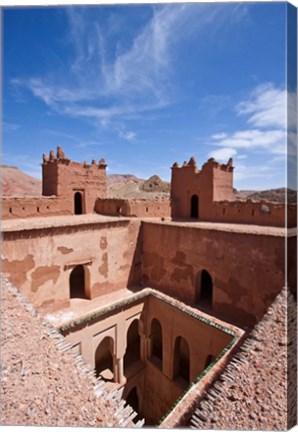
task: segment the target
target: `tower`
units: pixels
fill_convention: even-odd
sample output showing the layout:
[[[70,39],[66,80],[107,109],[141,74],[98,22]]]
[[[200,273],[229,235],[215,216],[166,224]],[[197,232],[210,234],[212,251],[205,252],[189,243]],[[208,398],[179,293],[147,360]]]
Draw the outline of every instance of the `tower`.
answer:
[[[197,167],[196,159],[192,156],[188,162],[184,162],[181,168],[176,161],[172,167],[171,190],[171,214],[173,218],[192,218],[201,220],[205,220],[209,219],[212,212],[212,205],[214,201],[233,200],[233,162],[230,158],[227,164],[220,164],[211,157],[202,167],[200,171]]]
[[[98,164],[94,159],[91,164],[74,162],[65,157],[63,149],[58,146],[56,154],[52,149],[48,157],[43,153],[42,174],[42,195],[48,196],[54,195],[63,202],[65,209],[69,210],[71,214],[79,214],[92,212],[97,198],[105,198],[107,194],[106,175],[106,164],[104,159],[101,159]]]

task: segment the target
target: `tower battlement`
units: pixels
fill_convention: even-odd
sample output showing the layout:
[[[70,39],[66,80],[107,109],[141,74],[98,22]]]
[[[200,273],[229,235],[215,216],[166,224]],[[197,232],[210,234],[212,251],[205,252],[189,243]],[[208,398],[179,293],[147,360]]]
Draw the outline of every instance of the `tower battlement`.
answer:
[[[226,164],[220,164],[212,157],[198,170],[196,159],[192,156],[188,162],[184,162],[181,167],[176,161],[172,167],[171,191],[172,209],[172,217],[192,217],[198,218],[199,206],[201,216],[206,215],[212,206],[213,202],[225,200],[229,201],[233,199],[233,160],[230,158]]]
[[[45,197],[54,195],[58,197],[72,202],[77,200],[78,212],[87,213],[93,211],[95,202],[97,198],[106,198],[107,193],[106,176],[106,164],[104,159],[100,159],[98,163],[93,159],[90,165],[86,161],[82,163],[72,161],[66,157],[62,147],[58,146],[56,153],[50,149],[49,156],[43,153],[42,174],[42,193]]]

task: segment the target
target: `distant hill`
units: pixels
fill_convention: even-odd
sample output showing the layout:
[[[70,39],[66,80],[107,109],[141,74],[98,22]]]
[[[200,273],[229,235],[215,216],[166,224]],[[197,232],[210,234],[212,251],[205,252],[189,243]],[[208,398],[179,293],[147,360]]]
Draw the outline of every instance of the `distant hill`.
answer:
[[[112,174],[107,176],[108,190],[108,196],[118,198],[143,198],[152,199],[162,197],[169,197],[169,192],[164,192],[166,182],[164,182],[158,177],[160,184],[160,190],[157,184],[153,189],[147,191],[141,188],[145,180],[137,177],[131,174]],[[42,194],[42,182],[39,180],[23,172],[16,167],[3,165],[1,167],[1,176],[2,196],[37,196]]]
[[[23,172],[16,167],[3,165],[1,167],[1,178],[2,196],[36,196],[41,195],[42,191],[42,185],[41,181]]]
[[[141,186],[141,190],[142,190],[146,192],[159,192],[170,193],[170,183],[164,181],[160,179],[160,177],[156,175],[154,175],[149,178],[149,179],[144,181]]]
[[[297,192],[294,190],[286,188],[277,188],[273,189],[261,191],[234,191],[235,199],[240,200],[245,200],[250,199],[255,201],[266,200],[272,202],[285,202],[285,196],[287,193],[287,199],[289,203],[297,203]]]
[[[152,176],[147,180],[139,178],[131,174],[112,174],[107,176],[108,184],[108,196],[118,198],[144,198],[151,199],[164,197],[169,199],[170,193],[170,183],[164,181],[156,175]],[[17,167],[1,165],[1,183],[3,196],[37,196],[42,194],[42,185],[41,181],[21,171]],[[273,202],[284,202],[285,198],[286,188],[278,188],[262,191],[243,190],[241,191],[234,190],[234,199],[239,200],[251,199],[256,201],[265,200]],[[287,192],[289,202],[296,203],[297,192],[288,188]]]
[[[142,179],[130,174],[115,174],[108,176],[108,196],[118,198],[145,198],[149,199],[160,198],[166,197],[169,198],[170,191],[170,187],[169,183],[163,181],[157,176],[153,176],[146,180]]]

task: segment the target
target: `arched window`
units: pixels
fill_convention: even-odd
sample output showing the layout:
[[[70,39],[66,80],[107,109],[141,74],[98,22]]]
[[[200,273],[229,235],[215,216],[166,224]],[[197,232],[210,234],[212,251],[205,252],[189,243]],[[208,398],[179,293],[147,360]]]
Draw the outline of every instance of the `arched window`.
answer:
[[[191,212],[191,218],[195,218],[198,219],[199,217],[199,199],[198,195],[192,195],[191,200],[190,206],[191,208],[190,214]]]
[[[100,374],[106,381],[114,381],[113,358],[113,352],[114,342],[111,337],[105,337],[100,343],[97,348],[95,354],[95,368],[97,378]]]
[[[179,377],[183,379],[188,383],[190,379],[190,356],[189,347],[187,341],[182,337],[180,336],[175,339],[174,354],[174,360],[173,377],[174,379]]]
[[[82,194],[81,192],[75,192],[74,197],[74,213],[75,215],[79,215],[83,213],[83,209]]]
[[[212,279],[209,273],[204,268],[203,270],[199,272],[197,276],[196,289],[196,302],[204,306],[210,307],[211,309],[212,305],[213,289],[213,284]]]
[[[140,419],[141,421],[141,417],[139,414],[139,400],[137,392],[137,388],[136,386],[132,388],[125,399],[127,403],[128,404],[132,407],[135,412],[138,413],[138,417],[137,415],[133,420],[134,423],[137,423]]]
[[[137,388],[135,387],[133,387],[130,391],[126,398],[126,402],[134,409],[134,411],[138,412],[139,410],[139,402],[137,392]]]
[[[130,325],[127,334],[127,345],[125,354],[124,359],[124,370],[126,371],[131,365],[139,360],[140,360],[140,337],[138,329],[138,319],[135,319]]]
[[[156,358],[160,360],[161,364],[160,367],[162,364],[163,349],[162,344],[162,330],[160,322],[156,319],[155,318],[152,320],[151,327],[151,332],[150,336],[151,342],[151,355]]]
[[[85,273],[83,265],[78,265],[71,271],[70,278],[70,298],[81,298],[85,299],[86,298],[85,289]]]
[[[209,354],[206,358],[204,369],[205,369],[215,360],[215,356],[214,356],[211,354]]]

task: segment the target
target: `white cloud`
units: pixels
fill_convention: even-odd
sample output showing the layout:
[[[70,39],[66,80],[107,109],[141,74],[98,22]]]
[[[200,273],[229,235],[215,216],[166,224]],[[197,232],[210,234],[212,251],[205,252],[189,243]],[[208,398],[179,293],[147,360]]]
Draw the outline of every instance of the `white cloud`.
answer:
[[[65,71],[53,72],[46,77],[32,77],[28,79],[15,79],[11,81],[17,86],[27,87],[35,97],[39,98],[47,105],[61,113],[85,117],[98,117],[119,115],[119,113],[144,112],[143,106],[153,109],[159,109],[173,102],[173,89],[171,79],[173,59],[178,45],[193,32],[199,35],[200,30],[212,25],[213,31],[220,29],[220,25],[228,19],[233,21],[242,15],[244,8],[233,5],[228,8],[223,5],[191,4],[177,4],[173,5],[152,5],[152,17],[135,35],[131,42],[111,54],[108,37],[99,24],[100,20],[95,20],[89,9],[80,8],[66,8],[69,26],[67,42],[73,45],[74,51],[74,56],[70,64],[65,64]],[[113,108],[117,97],[117,109]],[[87,101],[94,102],[88,106]],[[98,106],[94,106],[96,101]]]
[[[19,129],[20,129],[21,126],[18,124],[13,123],[9,122],[3,121],[3,131],[6,132],[10,132],[15,131]]]
[[[71,45],[73,55],[71,59],[67,56],[62,60],[58,71],[50,70],[46,76],[37,76],[26,78],[16,78],[10,81],[16,89],[25,88],[52,109],[60,114],[89,120],[98,128],[109,128],[120,136],[114,121],[127,121],[137,117],[148,118],[144,113],[160,110],[178,101],[174,79],[174,67],[178,50],[189,36],[199,37],[201,30],[212,27],[212,36],[216,41],[216,34],[227,20],[235,22],[243,18],[247,8],[237,5],[227,6],[223,4],[211,5],[207,4],[198,4],[153,5],[151,18],[122,44],[115,43],[116,37],[114,32],[112,46],[110,37],[104,23],[95,14],[101,9],[78,8],[71,7],[65,9],[68,21],[67,40],[63,43]],[[122,132],[122,138],[129,140],[135,139],[135,132]]]
[[[136,133],[135,133],[131,131],[121,131],[120,129],[119,133],[119,137],[124,139],[128,141],[132,141],[136,137]]]
[[[246,128],[228,133],[218,133],[211,136],[212,140],[211,144],[220,147],[232,149],[243,149],[254,152],[255,151],[276,154],[285,155],[287,149],[286,145],[287,141],[286,124],[287,92],[274,86],[270,83],[266,83],[255,88],[247,99],[241,102],[236,105],[236,115],[247,116],[246,124]]]
[[[217,133],[219,134],[215,134],[210,137],[216,140],[221,140],[227,138],[228,135],[225,133]]]
[[[271,169],[269,166],[259,165],[254,166],[239,164],[237,164],[234,168],[234,180],[237,182],[244,180],[253,179],[263,179],[267,178],[268,179],[272,178],[274,174],[273,174]],[[256,183],[260,186],[260,182]]]
[[[238,104],[236,108],[237,115],[249,115],[247,122],[254,127],[261,128],[286,128],[287,99],[287,95],[284,89],[277,88],[271,83],[265,83],[265,84],[258,86],[251,94],[248,100],[243,101]]]
[[[229,158],[230,158],[236,155],[237,153],[237,151],[233,148],[232,148],[225,147],[220,149],[212,151],[209,153],[209,157],[212,157],[219,161],[222,161],[227,162]]]
[[[284,154],[286,149],[286,132],[283,130],[268,130],[250,129],[246,129],[248,130],[237,131],[229,135],[225,138],[212,143],[217,146],[237,149],[258,150],[264,150],[271,153],[279,153]]]

